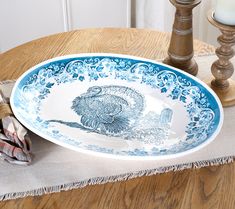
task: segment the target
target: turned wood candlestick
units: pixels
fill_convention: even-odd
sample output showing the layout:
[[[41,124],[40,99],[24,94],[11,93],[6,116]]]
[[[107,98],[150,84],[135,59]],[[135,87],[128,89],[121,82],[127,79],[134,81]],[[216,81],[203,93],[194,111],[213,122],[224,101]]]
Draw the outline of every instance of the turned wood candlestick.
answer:
[[[193,75],[196,75],[198,71],[198,67],[197,64],[193,58],[194,53],[193,48],[193,40],[192,17],[192,12],[193,8],[200,4],[201,0],[187,0],[189,1],[181,0],[170,0],[170,1],[176,8],[175,18],[171,37],[170,45],[168,51],[168,56],[163,62],[172,66],[176,67],[189,73]]]
[[[223,106],[230,106],[235,105],[235,82],[231,79],[229,79],[232,75],[234,71],[234,67],[230,60],[234,55],[234,51],[232,47],[235,43],[235,26],[231,26],[223,24],[219,22],[214,19],[214,12],[209,10],[208,15],[208,19],[210,23],[219,29],[222,33],[223,34],[219,36],[217,40],[221,46],[217,48],[215,52],[219,59],[213,63],[211,67],[211,71],[213,75],[215,78],[207,84],[213,89],[220,99]]]

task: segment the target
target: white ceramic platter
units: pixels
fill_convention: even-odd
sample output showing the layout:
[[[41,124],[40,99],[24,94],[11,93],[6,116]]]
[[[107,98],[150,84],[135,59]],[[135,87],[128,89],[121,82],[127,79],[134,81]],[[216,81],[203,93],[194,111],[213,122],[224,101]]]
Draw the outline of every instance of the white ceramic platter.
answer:
[[[172,67],[150,60],[131,56],[110,54],[79,54],[59,57],[46,61],[28,70],[18,79],[12,93],[10,102],[14,114],[23,125],[40,136],[62,146],[82,152],[98,155],[128,159],[165,159],[188,154],[201,148],[213,140],[221,129],[223,118],[223,111],[218,98],[205,84],[198,79]]]

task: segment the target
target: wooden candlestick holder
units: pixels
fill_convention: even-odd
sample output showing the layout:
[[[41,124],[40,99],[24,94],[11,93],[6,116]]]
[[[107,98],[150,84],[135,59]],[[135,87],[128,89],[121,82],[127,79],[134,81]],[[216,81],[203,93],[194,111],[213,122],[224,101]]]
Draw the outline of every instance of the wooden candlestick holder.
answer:
[[[177,0],[170,0],[170,1],[176,8],[175,18],[171,37],[170,45],[168,51],[168,56],[163,62],[166,64],[176,67],[185,71],[193,75],[196,75],[198,71],[198,67],[197,64],[193,58],[194,53],[193,48],[193,41],[192,18],[192,12],[193,8],[200,4],[201,0],[193,0],[189,1]]]
[[[217,40],[221,46],[217,48],[215,52],[219,59],[213,63],[211,67],[211,71],[213,75],[215,78],[211,81],[207,82],[209,86],[213,89],[220,99],[222,104],[224,107],[229,106],[235,105],[235,81],[231,79],[229,79],[232,75],[234,71],[234,67],[230,60],[234,55],[234,51],[232,47],[235,43],[235,26],[231,26],[223,24],[219,22],[214,19],[214,12],[209,10],[208,15],[208,19],[210,23],[219,29],[222,33],[223,34],[219,36]]]

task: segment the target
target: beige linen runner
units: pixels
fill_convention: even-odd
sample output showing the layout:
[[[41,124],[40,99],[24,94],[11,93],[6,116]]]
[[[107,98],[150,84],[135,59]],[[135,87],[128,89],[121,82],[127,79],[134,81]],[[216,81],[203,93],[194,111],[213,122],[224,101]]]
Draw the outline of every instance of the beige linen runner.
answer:
[[[4,161],[0,161],[0,200],[12,199],[21,197],[38,195],[83,187],[87,185],[118,181],[123,181],[140,176],[154,175],[154,174],[180,170],[191,168],[198,168],[211,165],[216,165],[233,162],[235,155],[235,107],[224,108],[224,124],[221,131],[214,141],[200,150],[186,156],[174,158],[166,160],[121,160],[90,155],[77,152],[70,150],[52,143],[29,132],[30,137],[32,141],[32,152],[34,156],[33,162],[28,166],[21,166],[13,165]],[[218,58],[211,56],[196,57],[199,67],[199,73],[198,77],[203,80],[207,79],[211,76],[210,67],[213,61]],[[0,84],[0,87],[8,98],[14,82]],[[21,147],[25,154],[28,150],[25,145]]]

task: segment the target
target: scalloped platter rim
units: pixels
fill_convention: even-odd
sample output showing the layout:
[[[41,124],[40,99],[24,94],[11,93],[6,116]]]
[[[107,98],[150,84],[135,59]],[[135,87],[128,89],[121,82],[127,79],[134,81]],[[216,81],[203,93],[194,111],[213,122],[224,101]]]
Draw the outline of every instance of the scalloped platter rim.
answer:
[[[99,156],[130,160],[170,159],[186,155],[199,150],[213,141],[221,129],[223,121],[223,108],[216,94],[205,84],[195,77],[173,67],[148,59],[128,55],[105,53],[87,53],[68,55],[54,58],[43,62],[29,69],[17,80],[12,92],[10,101],[13,112],[17,119],[27,128],[41,137],[64,147],[84,153]]]

